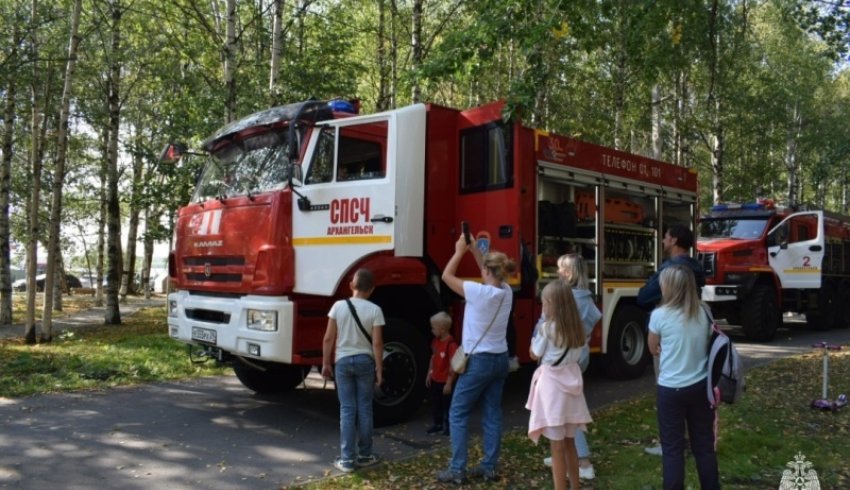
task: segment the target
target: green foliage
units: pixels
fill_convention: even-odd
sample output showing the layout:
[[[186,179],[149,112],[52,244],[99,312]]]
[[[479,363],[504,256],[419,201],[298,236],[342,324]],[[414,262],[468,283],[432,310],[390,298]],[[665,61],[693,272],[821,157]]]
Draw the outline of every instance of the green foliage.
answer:
[[[40,393],[102,389],[122,385],[222,374],[225,370],[210,364],[191,364],[185,347],[168,337],[164,308],[149,308],[138,312],[118,326],[91,327],[75,332],[63,332],[51,343],[27,346],[20,340],[0,340],[0,362],[4,367],[0,375],[0,397],[19,397]]]
[[[497,100],[507,101],[507,115],[534,126],[650,156],[657,136],[663,159],[700,170],[702,204],[712,201],[712,179],[718,178],[723,200],[751,200],[753,180],[760,182],[762,194],[783,201],[789,194],[789,172],[797,172],[799,196],[837,211],[850,184],[847,66],[833,61],[846,50],[847,8],[842,3],[821,6],[797,0],[737,2],[586,0],[422,0],[422,65],[413,66],[411,44],[412,2],[284,1],[282,51],[277,83],[281,103],[315,98],[360,97],[366,112],[376,108],[381,90],[393,92],[384,104],[401,107],[411,101],[413,85],[420,86],[424,101],[462,108]],[[139,236],[161,240],[171,235],[169,215],[189,200],[201,159],[188,159],[175,166],[160,166],[156,160],[165,143],[179,141],[194,148],[225,121],[224,42],[226,20],[223,1],[147,0],[116,2],[85,0],[72,108],[62,233],[66,240],[94,227],[98,215],[108,111],[106,85],[109,63],[116,58],[121,64],[120,178],[123,212],[136,205],[148,214],[152,225]],[[35,19],[27,3],[5,2],[0,10],[0,97],[13,79],[17,84],[11,205],[12,235],[19,244],[27,242],[26,204],[33,191],[29,160],[34,140],[30,123],[34,99],[47,121],[42,186],[46,190],[51,182],[61,75],[66,51],[70,2],[38,3]],[[236,1],[235,91],[237,116],[265,108],[273,97],[268,86],[273,13],[272,2]],[[130,204],[129,169],[133,154],[144,161],[143,192]],[[110,4],[121,8],[122,49],[112,53]],[[719,130],[724,137],[723,168],[712,169],[711,143]],[[40,216],[48,216],[49,199],[42,199]],[[380,24],[379,5],[383,5],[384,19]],[[794,160],[799,169],[786,168]]]

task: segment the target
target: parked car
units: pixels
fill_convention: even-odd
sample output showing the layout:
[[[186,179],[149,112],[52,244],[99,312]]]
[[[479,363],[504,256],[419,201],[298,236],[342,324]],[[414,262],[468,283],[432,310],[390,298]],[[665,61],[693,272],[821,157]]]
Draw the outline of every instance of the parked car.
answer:
[[[82,287],[80,279],[73,275],[66,272],[66,280],[65,289],[66,291],[72,288],[77,288]],[[23,278],[13,282],[12,287],[14,291],[26,291],[27,285],[27,279]],[[43,292],[45,283],[46,274],[41,274],[36,276],[36,291]]]

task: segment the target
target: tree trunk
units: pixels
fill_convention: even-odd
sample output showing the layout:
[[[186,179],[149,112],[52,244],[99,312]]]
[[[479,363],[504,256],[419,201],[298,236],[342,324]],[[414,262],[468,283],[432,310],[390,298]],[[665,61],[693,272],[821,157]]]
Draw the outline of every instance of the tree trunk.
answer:
[[[127,242],[125,249],[125,263],[124,272],[120,294],[122,301],[129,294],[133,294],[136,292],[135,283],[136,253],[135,253],[137,241],[140,214],[139,203],[141,199],[141,183],[144,163],[139,151],[133,152],[133,163],[132,167],[133,173],[131,189]],[[136,143],[137,149],[141,144],[141,138],[139,135],[140,128],[136,127]]]
[[[224,78],[226,95],[225,106],[225,124],[235,120],[236,116],[236,96],[235,73],[235,60],[236,38],[235,30],[236,18],[236,0],[227,0],[226,5],[226,34],[224,50],[225,55],[224,66]]]
[[[787,174],[787,182],[788,204],[792,207],[796,207],[800,202],[802,198],[798,195],[799,179],[799,164],[797,156],[797,151],[798,143],[802,130],[802,116],[799,101],[795,101],[793,108],[791,110],[791,122],[786,132],[785,154],[783,158]]]
[[[711,140],[711,155],[712,181],[712,192],[713,202],[717,204],[723,201],[723,190],[725,137],[723,124],[720,120],[720,116],[722,107],[719,100],[715,99],[714,111]]]
[[[111,55],[110,70],[108,82],[108,100],[109,126],[107,178],[107,259],[108,263],[105,311],[105,324],[116,325],[121,323],[118,294],[121,277],[122,260],[121,247],[121,226],[120,205],[118,193],[118,145],[121,109],[120,102],[120,83],[121,21],[122,13],[119,2],[115,1],[111,6],[112,24]]]
[[[673,135],[674,153],[674,164],[681,166],[686,166],[685,158],[688,151],[684,125],[688,96],[687,73],[683,70],[678,73],[676,81],[676,109],[674,121]]]
[[[721,73],[720,56],[721,50],[720,43],[721,39],[719,25],[719,0],[713,0],[709,20],[709,29],[708,33],[710,46],[709,55],[709,88],[707,97],[711,120],[710,144],[712,177],[712,196],[714,205],[723,201],[724,155],[724,129],[722,118]]]
[[[389,108],[396,108],[397,104],[398,67],[398,41],[397,22],[398,20],[396,0],[390,0],[392,6],[391,29],[390,52],[391,68],[389,94],[388,92],[389,102]]]
[[[39,230],[38,215],[40,204],[42,161],[40,130],[41,125],[38,93],[39,63],[34,61],[31,86],[32,107],[31,124],[31,140],[30,165],[32,170],[30,175],[32,186],[29,207],[27,246],[27,306],[25,322],[25,343],[30,344],[36,343],[36,326],[35,322],[36,294],[37,254]],[[38,32],[36,28],[38,16],[38,0],[32,0],[31,25],[31,54],[34,60],[38,59]]]
[[[423,0],[413,0],[412,7],[412,23],[411,46],[411,63],[412,83],[412,103],[420,103],[421,95],[420,77],[419,70],[421,69],[422,57],[422,24]]]
[[[386,5],[385,0],[377,0],[378,14],[376,62],[377,65],[379,85],[376,106],[377,111],[383,111],[389,109],[389,85],[388,62],[386,48]]]
[[[144,256],[141,276],[142,280],[142,289],[145,299],[150,299],[151,295],[150,280],[150,274],[152,263],[152,259],[154,251],[154,241],[150,232],[152,215],[149,207],[145,207],[144,216],[146,228],[146,232],[143,237],[144,247]]]
[[[15,100],[16,96],[16,78],[12,75],[8,80],[5,92],[3,140],[2,138],[2,161],[0,161],[0,325],[10,325],[12,321],[12,289],[11,266],[10,202],[12,158],[14,127],[14,122],[16,114]],[[7,62],[14,65],[17,61],[17,43],[18,31],[17,26],[13,26],[11,50],[8,54]]]
[[[73,83],[77,52],[80,40],[78,34],[82,0],[75,0],[71,22],[71,30],[61,103],[57,137],[57,153],[54,166],[51,213],[49,223],[49,234],[47,252],[47,267],[45,281],[45,298],[42,319],[43,335],[48,342],[52,339],[52,311],[55,303],[57,310],[61,310],[61,296],[64,285],[64,271],[56,272],[56,265],[62,263],[59,246],[62,203],[62,192],[64,184],[68,134],[68,125],[71,94]],[[62,279],[57,286],[55,279],[58,275]],[[58,297],[54,298],[55,293]]]
[[[96,259],[96,265],[95,306],[103,306],[104,302],[104,280],[106,237],[107,205],[107,185],[109,145],[109,129],[104,127],[101,137],[101,163],[99,171],[99,179],[100,183],[99,194],[99,205]]]
[[[283,42],[282,33],[282,28],[283,10],[285,6],[284,0],[273,0],[274,8],[274,15],[272,33],[272,39],[270,69],[269,86],[269,94],[271,105],[274,106],[281,104],[281,91],[278,82],[278,75],[280,68],[280,60]]]
[[[652,86],[651,93],[651,108],[652,130],[652,154],[654,159],[658,160],[662,159],[663,146],[662,135],[662,111],[661,102],[660,87],[657,83]]]

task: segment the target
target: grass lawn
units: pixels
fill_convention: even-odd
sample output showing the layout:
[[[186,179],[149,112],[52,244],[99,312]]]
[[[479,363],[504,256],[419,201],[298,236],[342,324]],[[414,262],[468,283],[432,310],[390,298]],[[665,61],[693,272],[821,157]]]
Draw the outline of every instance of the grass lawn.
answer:
[[[850,489],[850,466],[848,462],[850,434],[850,406],[836,413],[819,411],[809,408],[809,400],[821,397],[822,357],[817,353],[777,361],[747,372],[747,390],[742,402],[720,407],[718,459],[723,489],[777,489],[784,471],[800,452],[817,472],[821,489]],[[661,458],[644,454],[643,448],[658,440],[654,396],[649,395],[595,412],[589,436],[597,478],[591,482],[582,481],[582,489],[661,489]],[[321,489],[452,488],[435,482],[434,472],[446,466],[449,458],[449,449],[421,453],[406,461],[393,461],[347,475],[310,482],[292,488]],[[551,475],[541,460],[548,455],[548,445],[543,438],[538,447],[528,440],[523,431],[504,434],[501,457],[500,482],[487,484],[473,480],[462,488],[482,488],[541,489],[552,488]],[[833,399],[840,393],[850,393],[850,348],[830,355],[830,395]],[[693,458],[688,455],[686,488],[699,489]],[[474,463],[480,458],[480,440],[476,439],[470,445],[470,461]]]
[[[94,303],[94,298],[90,295],[63,295],[62,299],[63,305],[63,311],[54,311],[53,318],[60,318],[65,315],[74,313],[84,309],[92,307]],[[12,324],[21,324],[25,323],[26,305],[27,296],[25,292],[15,292],[12,296]],[[36,319],[41,319],[43,311],[44,297],[43,293],[36,293],[36,302],[35,315]]]
[[[21,339],[0,340],[0,397],[17,397],[40,393],[108,388],[114,386],[222,374],[232,371],[216,367],[211,363],[191,364],[185,346],[169,338],[166,333],[165,307],[142,309],[123,321],[122,325],[108,325],[88,327],[74,332],[56,331],[53,342],[26,346]]]
[[[738,404],[721,406],[718,456],[723,487],[727,489],[777,489],[784,471],[800,452],[818,473],[821,489],[850,489],[849,443],[850,439],[850,406],[836,413],[809,409],[810,400],[821,397],[822,356],[815,353],[776,361],[749,371],[744,399]],[[90,327],[76,332],[57,332],[52,343],[25,346],[20,339],[0,340],[0,397],[19,397],[38,393],[102,389],[114,386],[230,373],[211,364],[190,364],[185,347],[167,337],[164,308],[148,308],[125,319],[123,325]],[[661,484],[661,458],[644,454],[643,448],[656,442],[657,434],[653,396],[646,396],[594,412],[589,437],[597,478],[581,487],[587,489],[658,489]],[[449,488],[435,482],[434,472],[446,466],[450,451],[443,449],[422,452],[410,459],[388,462],[341,477],[329,477],[299,486],[305,489],[344,489]],[[522,431],[504,434],[499,482],[488,484],[474,481],[463,488],[551,488],[551,476],[540,460],[548,454],[548,444],[533,445]],[[850,391],[850,345],[842,351],[830,353],[830,397]],[[691,457],[687,468],[688,488],[699,488]],[[470,462],[480,458],[480,440],[471,441]],[[82,301],[68,298],[66,309],[86,307]]]

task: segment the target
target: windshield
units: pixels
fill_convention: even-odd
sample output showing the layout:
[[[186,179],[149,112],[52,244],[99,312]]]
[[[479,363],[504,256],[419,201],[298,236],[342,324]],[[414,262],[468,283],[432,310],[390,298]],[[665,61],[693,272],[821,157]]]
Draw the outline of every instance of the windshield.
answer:
[[[750,239],[759,238],[763,233],[769,218],[753,218],[745,219],[737,218],[707,219],[705,218],[700,221],[700,238],[727,238]]]
[[[287,132],[269,131],[241,139],[219,149],[210,156],[203,172],[193,199],[196,202],[217,198],[221,199],[243,195],[251,196],[260,193],[283,188],[287,185],[289,177],[289,164],[287,138]]]

